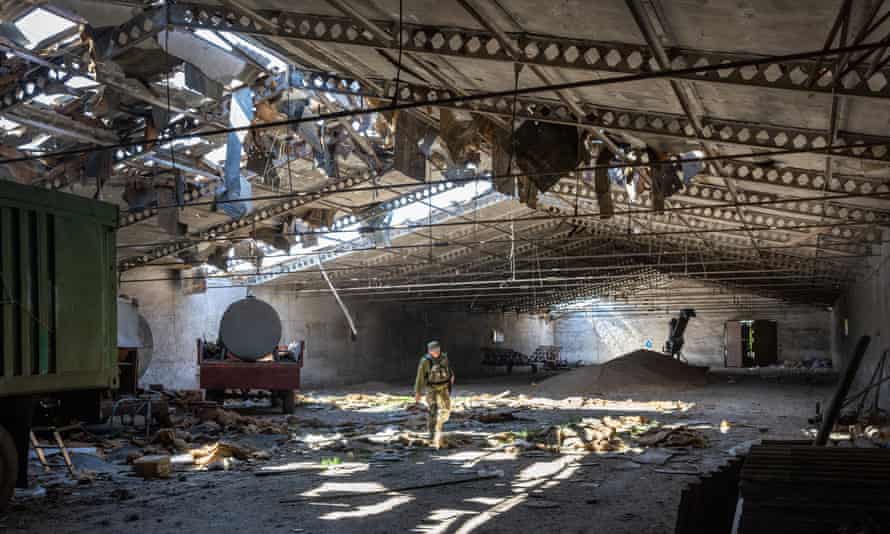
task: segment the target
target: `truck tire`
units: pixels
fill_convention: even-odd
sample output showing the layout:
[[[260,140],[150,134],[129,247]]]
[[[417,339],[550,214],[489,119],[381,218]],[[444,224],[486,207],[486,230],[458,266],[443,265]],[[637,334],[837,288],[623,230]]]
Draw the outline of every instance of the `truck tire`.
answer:
[[[285,415],[289,415],[293,413],[295,409],[296,405],[295,396],[295,391],[289,390],[285,390],[280,392],[281,397],[281,401],[282,411]]]
[[[6,510],[14,493],[18,472],[18,457],[14,440],[7,430],[0,425],[0,513]]]
[[[225,395],[225,390],[206,390],[205,395],[205,400],[213,402],[217,402],[224,405]]]

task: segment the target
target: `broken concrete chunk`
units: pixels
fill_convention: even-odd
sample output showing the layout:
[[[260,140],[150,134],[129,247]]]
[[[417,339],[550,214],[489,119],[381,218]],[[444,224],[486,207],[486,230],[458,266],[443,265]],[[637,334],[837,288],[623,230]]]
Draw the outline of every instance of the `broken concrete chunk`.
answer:
[[[170,457],[166,455],[153,455],[151,456],[144,456],[138,459],[133,462],[133,469],[136,474],[147,480],[157,478],[168,478],[172,470],[171,465]]]

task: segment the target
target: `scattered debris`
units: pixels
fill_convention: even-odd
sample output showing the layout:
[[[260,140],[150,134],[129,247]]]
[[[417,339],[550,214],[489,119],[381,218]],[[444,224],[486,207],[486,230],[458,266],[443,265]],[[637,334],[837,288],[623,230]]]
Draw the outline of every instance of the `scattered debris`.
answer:
[[[705,448],[710,445],[707,437],[700,431],[684,427],[669,429],[653,429],[637,437],[637,442],[642,445],[647,446],[660,445],[664,447],[685,447],[690,446],[696,448]]]
[[[227,468],[233,465],[232,458],[242,461],[250,460],[258,451],[243,446],[228,442],[219,442],[190,451],[192,457],[196,466],[209,468],[212,467],[218,468],[223,467]]]
[[[513,411],[494,411],[496,412],[480,413],[471,415],[470,418],[486,424],[500,423],[504,422],[522,420],[527,420],[515,416]]]

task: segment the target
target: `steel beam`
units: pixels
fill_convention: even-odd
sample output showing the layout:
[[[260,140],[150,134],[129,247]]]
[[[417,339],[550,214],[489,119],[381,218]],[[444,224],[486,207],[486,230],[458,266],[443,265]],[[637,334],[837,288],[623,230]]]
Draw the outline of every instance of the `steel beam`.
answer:
[[[101,39],[97,40],[97,48],[101,51],[104,58],[111,59],[118,56],[146,40],[155,36],[166,28],[167,20],[167,10],[165,6],[148,9],[103,35]]]
[[[16,78],[15,82],[0,89],[0,112],[30,101],[35,97],[45,94],[47,90],[54,86],[58,88],[75,76],[86,74],[87,66],[87,61],[81,58],[76,58],[68,54],[64,54],[47,60],[50,64],[37,67]]]
[[[618,131],[624,131],[706,142],[722,143],[773,150],[788,149],[817,152],[829,145],[825,131],[750,123],[716,118],[702,118],[702,136],[696,135],[696,129],[685,115],[645,112],[580,103],[586,116],[578,117],[563,103],[544,100],[520,98],[516,114],[517,118]],[[850,132],[839,132],[838,143],[844,147],[832,150],[834,156],[890,162],[890,138]],[[436,107],[436,100],[455,97],[452,91],[400,83],[400,102],[426,102]],[[471,112],[482,112],[505,116],[510,116],[512,98],[503,97],[460,103],[450,103],[443,106]],[[872,146],[856,147],[863,144]]]
[[[785,227],[811,223],[807,219],[820,219],[824,217],[840,221],[851,221],[871,224],[890,225],[890,212],[829,204],[825,205],[819,201],[799,201],[789,197],[786,202],[764,206],[748,206],[749,211],[759,212],[765,220],[756,224],[775,228],[780,231]],[[670,198],[684,203],[702,205],[701,209],[691,211],[697,216],[709,210],[709,204],[720,204],[725,206],[710,209],[714,218],[723,220],[749,223],[757,220],[757,214],[746,214],[744,220],[732,209],[724,205],[730,200],[729,192],[722,188],[705,184],[692,184]],[[594,203],[596,196],[591,186],[584,184],[579,187],[572,180],[564,179],[552,188],[550,192],[583,199]],[[777,195],[750,190],[738,191],[738,202],[753,202],[782,200]],[[651,208],[652,204],[648,197],[639,197],[629,203],[638,208]],[[626,191],[612,190],[613,200],[617,205],[628,202]]]
[[[236,231],[249,229],[257,223],[283,215],[347,188],[370,181],[371,177],[366,175],[360,178],[346,177],[330,182],[317,191],[303,195],[295,196],[291,199],[257,208],[240,219],[220,223],[191,233],[184,239],[152,248],[147,252],[120,260],[118,264],[118,271],[123,272],[149,263],[157,259],[187,250],[210,238],[231,233]],[[148,210],[149,216],[157,214],[157,209]],[[326,257],[322,252],[321,257]]]
[[[515,60],[492,32],[465,28],[442,28],[404,23],[401,38],[403,51],[463,58],[488,60],[512,63],[517,60],[525,64],[590,71],[601,71],[633,74],[650,71],[658,66],[653,53],[647,46],[633,44],[522,34],[507,34],[523,54]],[[257,10],[251,15],[243,11],[224,7],[194,3],[178,3],[170,7],[170,22],[173,26],[209,29],[393,50],[399,46],[348,17],[327,16],[270,10]],[[890,70],[881,70],[869,75],[869,65],[860,65],[838,80],[834,68],[813,60],[767,64],[762,66],[723,70],[677,77],[689,80],[771,88],[810,93],[830,93],[881,98],[890,98]],[[666,52],[672,68],[712,65],[766,57],[734,53],[709,52],[669,47]],[[396,22],[374,20],[369,22],[393,36],[398,33]]]
[[[778,125],[755,124],[726,119],[701,117],[701,135],[697,134],[695,125],[684,115],[641,111],[596,105],[589,103],[578,103],[585,116],[580,117],[562,102],[537,98],[519,97],[516,118],[571,125],[592,129],[614,130],[620,132],[641,133],[702,142],[721,143],[770,150],[788,149],[817,152],[830,145],[825,131]],[[890,162],[890,137],[839,131],[836,145],[847,147],[832,150],[833,156]],[[375,85],[385,88],[385,96],[357,79],[306,70],[304,76],[306,85],[325,88],[331,92],[376,98],[392,98],[395,89],[393,83],[385,80],[374,80]],[[437,106],[437,100],[460,96],[456,91],[404,82],[399,83],[399,102],[425,102],[432,106]],[[489,114],[510,118],[513,99],[508,96],[461,103],[447,103],[442,107]],[[855,145],[880,143],[876,146],[860,147]],[[750,161],[745,165],[754,166]]]
[[[20,106],[2,113],[14,121],[48,133],[53,135],[70,139],[76,141],[90,143],[98,145],[119,143],[119,139],[112,131],[87,125],[48,109],[34,106]]]

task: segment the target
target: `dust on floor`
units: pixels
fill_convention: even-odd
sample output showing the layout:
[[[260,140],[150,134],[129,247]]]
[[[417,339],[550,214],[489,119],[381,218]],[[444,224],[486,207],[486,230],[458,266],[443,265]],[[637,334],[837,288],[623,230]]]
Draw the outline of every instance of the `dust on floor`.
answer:
[[[424,413],[415,407],[405,384],[305,394],[294,415],[287,417],[253,408],[240,418],[229,410],[178,420],[179,428],[143,443],[150,453],[181,450],[220,442],[232,447],[231,462],[217,462],[218,458],[174,464],[171,478],[144,480],[133,475],[128,462],[144,452],[140,447],[117,448],[101,462],[92,461],[93,474],[80,483],[51,483],[45,496],[18,501],[0,523],[10,532],[106,533],[127,531],[215,533],[272,532],[288,533],[401,532],[594,532],[658,534],[672,532],[681,488],[700,473],[706,473],[757,439],[802,439],[816,402],[830,397],[831,385],[771,382],[758,379],[725,380],[684,391],[611,394],[608,398],[576,397],[557,399],[539,396],[540,386],[528,384],[528,376],[513,376],[460,385],[455,391],[455,412],[446,427],[452,448],[435,451],[426,445],[422,431]]]

